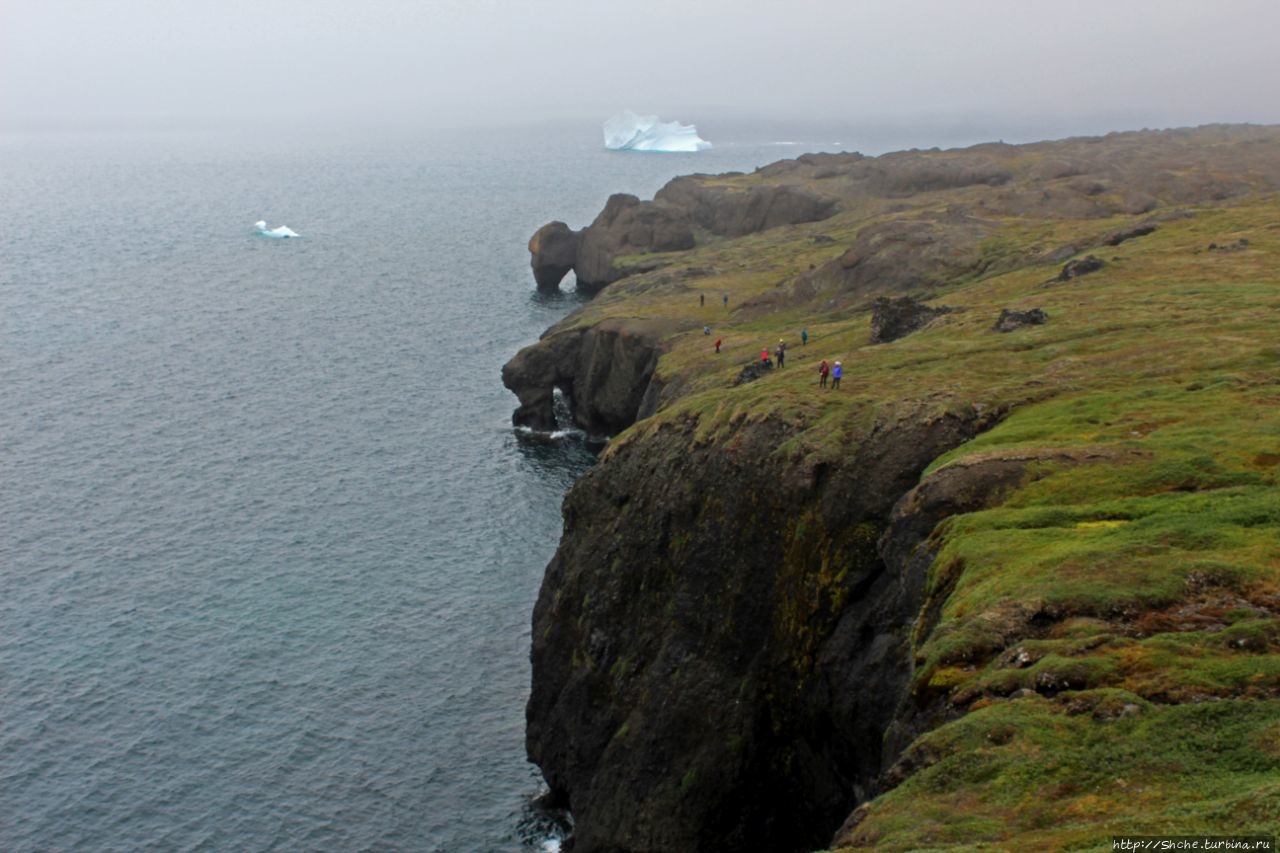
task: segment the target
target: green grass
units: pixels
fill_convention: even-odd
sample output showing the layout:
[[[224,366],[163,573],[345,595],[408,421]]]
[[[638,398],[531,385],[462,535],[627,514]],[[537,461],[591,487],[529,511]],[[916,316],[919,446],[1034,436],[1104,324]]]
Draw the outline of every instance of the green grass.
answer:
[[[984,271],[937,291],[932,302],[963,309],[900,341],[870,346],[867,309],[820,293],[809,301],[790,297],[797,276],[843,252],[860,227],[887,214],[887,203],[868,198],[832,220],[707,245],[671,257],[671,266],[609,287],[573,323],[593,323],[611,315],[672,320],[657,375],[679,390],[660,412],[615,439],[616,448],[675,422],[692,422],[696,442],[733,447],[734,437],[754,423],[781,419],[791,436],[772,451],[802,468],[840,461],[876,429],[910,418],[1010,409],[998,425],[934,461],[927,473],[983,458],[1032,457],[1023,481],[986,508],[947,520],[934,531],[930,594],[938,598],[937,623],[917,626],[916,698],[950,705],[960,716],[915,741],[903,784],[876,798],[854,833],[860,845],[884,850],[1109,849],[1111,834],[1275,833],[1280,822],[1280,403],[1280,201],[1263,195],[1165,222],[1150,236],[1093,251],[1108,260],[1104,270],[1071,282],[1051,282],[1061,265],[1034,259],[1059,245],[1079,244],[1144,218],[1030,221],[1005,216],[998,231],[979,245]],[[840,580],[840,566],[822,566],[792,580],[799,591],[783,622],[801,627]],[[742,387],[732,385],[740,370],[783,337],[791,343],[786,368]],[[1049,323],[1006,335],[990,329],[1005,307],[1044,309]],[[821,358],[843,360],[847,374],[840,392],[818,390],[816,366]],[[1208,252],[1206,246],[1249,239],[1246,252]],[[938,205],[973,197],[968,189],[944,192]],[[806,526],[797,533],[796,550],[821,533]],[[679,276],[689,266],[714,271],[692,280]],[[837,237],[833,245],[814,244],[815,233]],[[798,655],[815,653],[802,635]]]
[[[988,706],[917,740],[906,757],[921,767],[902,785],[872,803],[868,818],[854,830],[853,847],[890,851],[992,849],[1109,850],[1112,834],[1273,834],[1280,820],[1280,701],[1245,701],[1159,706],[1115,690],[1074,693],[1055,700],[1034,697]]]

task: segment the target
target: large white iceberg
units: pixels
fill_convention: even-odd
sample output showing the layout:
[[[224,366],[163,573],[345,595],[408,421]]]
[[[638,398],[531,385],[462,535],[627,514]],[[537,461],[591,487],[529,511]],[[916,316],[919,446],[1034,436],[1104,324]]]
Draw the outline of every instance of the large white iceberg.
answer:
[[[667,152],[694,152],[710,148],[712,144],[699,137],[695,126],[681,124],[677,122],[662,122],[657,115],[640,115],[628,110],[613,116],[603,124],[605,147],[614,150],[625,150]]]
[[[298,237],[301,236],[286,226],[279,226],[273,229],[267,229],[267,223],[261,219],[254,226],[258,234],[261,236],[278,239]]]

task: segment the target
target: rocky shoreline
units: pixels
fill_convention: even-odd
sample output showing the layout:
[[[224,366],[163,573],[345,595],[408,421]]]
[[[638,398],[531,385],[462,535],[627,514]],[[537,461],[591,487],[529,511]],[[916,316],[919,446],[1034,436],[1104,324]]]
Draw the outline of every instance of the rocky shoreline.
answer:
[[[882,155],[808,155],[742,175],[679,177],[648,202],[614,195],[594,223],[578,232],[550,222],[529,241],[536,286],[555,289],[569,272],[596,297],[506,364],[502,381],[519,397],[516,424],[553,429],[552,394],[561,388],[583,430],[618,437],[564,499],[564,533],[535,605],[527,744],[558,805],[573,810],[575,851],[780,851],[1102,837],[1117,811],[1100,806],[1091,822],[1063,770],[1055,794],[1038,798],[1036,821],[974,825],[993,775],[954,791],[931,775],[943,760],[1000,762],[1006,777],[1047,760],[1005,746],[1031,743],[1048,715],[1112,706],[1141,708],[1152,726],[1185,702],[1277,703],[1280,555],[1254,542],[1227,553],[1236,528],[1221,527],[1212,549],[1187,546],[1201,525],[1150,499],[1231,488],[1266,507],[1275,501],[1275,349],[1259,311],[1273,302],[1280,271],[1269,253],[1280,174],[1280,129],[1210,127],[1041,143]],[[1241,673],[1192,676],[1171,658],[1155,665],[1145,643],[1196,630]],[[1177,430],[1206,431],[1244,393],[1258,420],[1230,435],[1233,451],[1193,450]],[[778,337],[791,343],[786,367],[745,385],[733,379]],[[1070,519],[1008,527],[996,517],[1043,500]],[[850,372],[840,392],[817,389],[817,359],[843,356]],[[1171,529],[1131,548],[1111,527],[1148,518]],[[1233,329],[1235,361],[1193,338],[1221,325]],[[1232,783],[1259,802],[1280,805],[1280,793],[1240,771]],[[1280,510],[1263,512],[1244,538],[1280,531]],[[1010,529],[1007,562],[978,546]],[[1099,755],[1109,755],[1107,715],[1095,713]],[[998,715],[999,737],[960,735]],[[1147,808],[1177,796],[1151,781]],[[1210,830],[1203,815],[1162,829]],[[1103,406],[1092,427],[1068,414]],[[1236,612],[1195,622],[1176,613]],[[1223,644],[1248,624],[1245,646]],[[1211,239],[1240,251],[1204,251]]]

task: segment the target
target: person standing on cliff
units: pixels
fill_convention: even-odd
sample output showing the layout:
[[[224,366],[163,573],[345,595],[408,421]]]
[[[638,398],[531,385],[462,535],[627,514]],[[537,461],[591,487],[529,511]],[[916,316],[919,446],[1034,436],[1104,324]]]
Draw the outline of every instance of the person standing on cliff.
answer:
[[[823,359],[819,365],[818,370],[820,377],[820,388],[827,388],[827,380],[830,369],[829,365],[826,359]]]
[[[715,351],[718,355],[720,352],[721,344],[722,342],[720,338],[717,338],[714,345],[715,347]]]
[[[800,334],[802,342],[802,346],[807,345],[809,335],[807,329],[802,329]]]
[[[780,339],[776,350],[777,367],[781,368],[784,366],[785,352],[785,342]]]
[[[836,360],[832,368],[832,390],[838,390],[842,376],[842,365],[840,361]]]

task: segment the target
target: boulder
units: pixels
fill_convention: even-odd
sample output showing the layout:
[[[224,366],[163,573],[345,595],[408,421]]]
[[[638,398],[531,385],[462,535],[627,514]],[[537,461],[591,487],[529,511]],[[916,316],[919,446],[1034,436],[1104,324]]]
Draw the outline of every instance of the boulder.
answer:
[[[871,323],[871,343],[883,343],[896,340],[922,328],[937,317],[952,312],[954,309],[945,306],[931,307],[909,296],[897,298],[880,297],[873,303]]]
[[[1047,315],[1041,308],[1034,308],[1027,311],[1020,311],[1009,309],[1003,309],[994,326],[994,331],[1003,332],[1010,332],[1031,325],[1041,325],[1047,320]]]
[[[1072,260],[1066,263],[1056,280],[1060,282],[1064,282],[1080,276],[1095,272],[1103,268],[1106,264],[1103,260],[1093,255],[1089,255],[1084,258]]]

